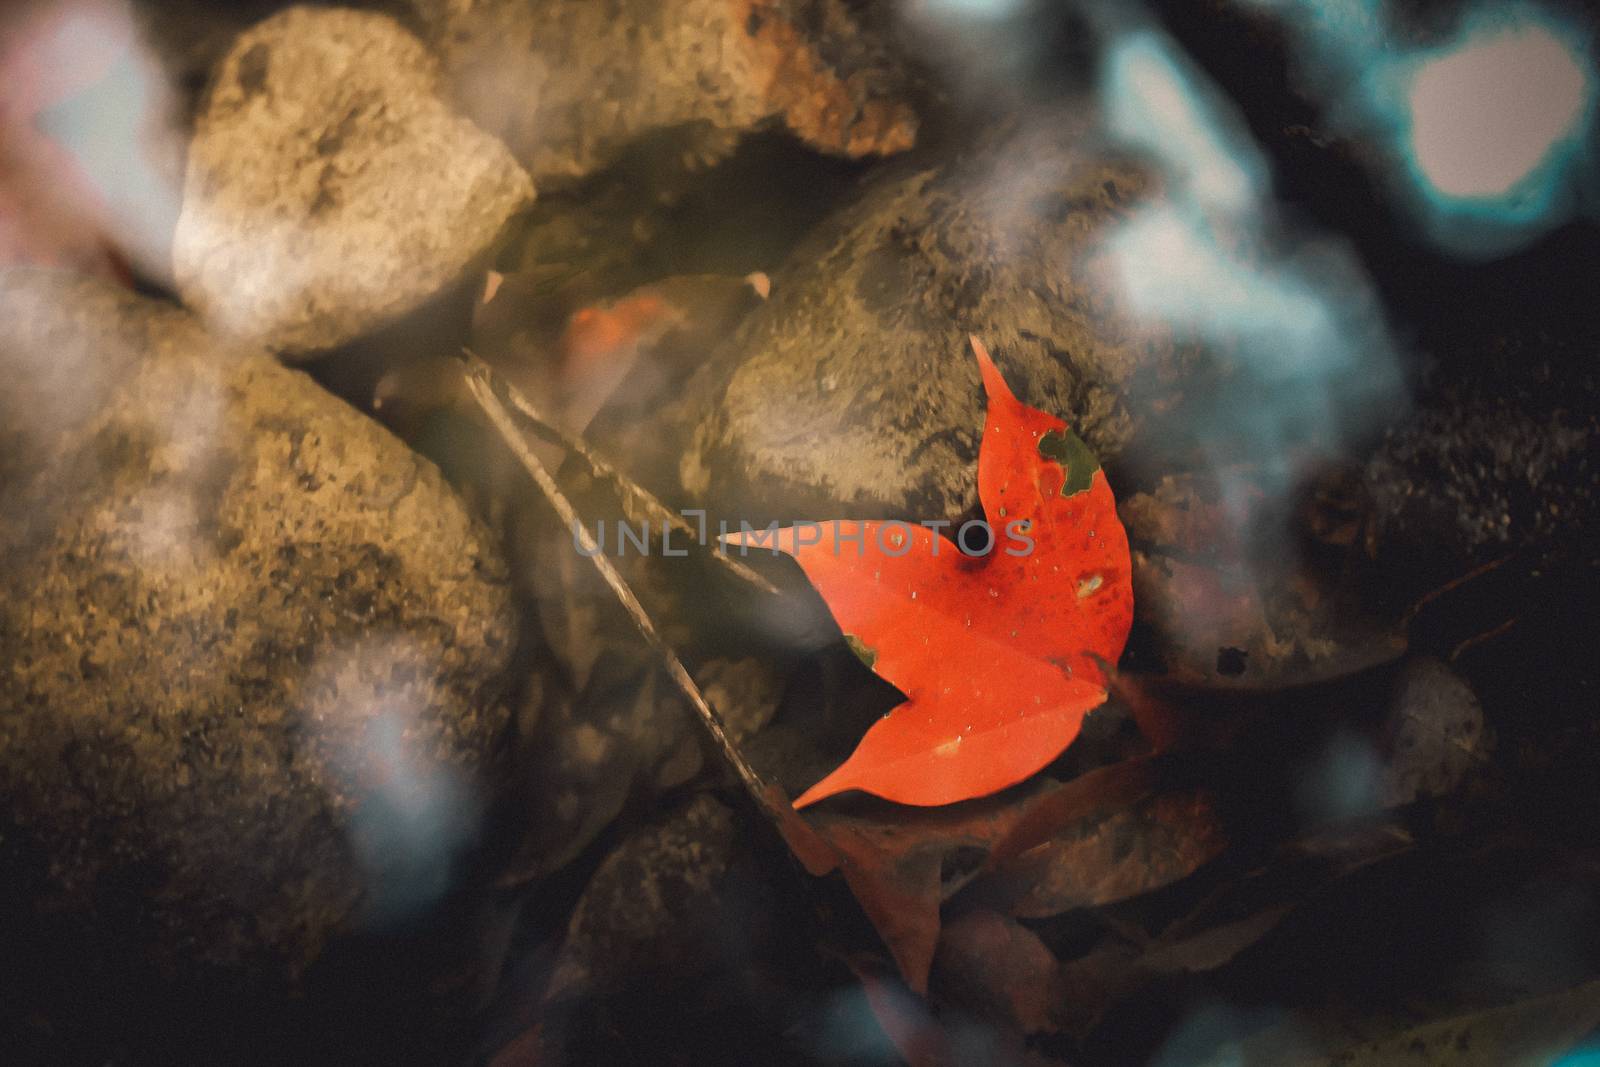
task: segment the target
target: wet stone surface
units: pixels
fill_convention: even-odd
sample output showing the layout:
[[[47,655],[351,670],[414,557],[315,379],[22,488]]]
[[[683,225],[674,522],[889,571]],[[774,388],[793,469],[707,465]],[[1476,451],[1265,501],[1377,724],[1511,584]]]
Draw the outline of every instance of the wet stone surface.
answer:
[[[821,226],[774,276],[772,295],[696,378],[684,415],[691,437],[679,471],[691,495],[786,520],[841,514],[953,519],[975,503],[974,464],[984,408],[977,370],[966,347],[969,332],[982,336],[1021,401],[1064,417],[1104,461],[1116,458],[1159,404],[1160,378],[1198,356],[1123,316],[1096,260],[1096,236],[1155,192],[1140,169],[1096,154],[1081,138],[1083,121],[1068,114],[989,139],[964,160],[933,169],[907,168],[880,178],[852,205]]]
[[[553,0],[411,0],[417,19],[443,59],[448,79],[465,113],[502,138],[541,184],[581,178],[610,164],[627,145],[652,137],[664,140],[663,163],[697,168],[725,157],[743,134],[775,124],[820,152],[854,158],[895,154],[913,145],[919,120],[908,99],[908,76],[875,27],[865,24],[857,6],[838,0],[752,3],[748,0],[626,0],[611,4],[574,4]]]
[[[458,278],[501,232],[508,219],[534,196],[531,181],[501,144],[449,109],[440,95],[438,63],[421,42],[388,16],[351,10],[292,7],[246,30],[222,60],[196,123],[173,255],[178,287],[186,302],[219,330],[291,355],[333,348],[412,310]]]
[[[293,988],[334,939],[422,913],[450,891],[452,863],[472,848],[505,740],[514,623],[505,565],[435,470],[374,424],[263,354],[218,343],[188,313],[92,282],[20,270],[0,281],[0,359],[17,387],[7,392],[0,496],[0,856],[8,971],[19,966],[42,997],[60,980],[73,992],[61,1004],[142,996],[166,979],[281,991]]]

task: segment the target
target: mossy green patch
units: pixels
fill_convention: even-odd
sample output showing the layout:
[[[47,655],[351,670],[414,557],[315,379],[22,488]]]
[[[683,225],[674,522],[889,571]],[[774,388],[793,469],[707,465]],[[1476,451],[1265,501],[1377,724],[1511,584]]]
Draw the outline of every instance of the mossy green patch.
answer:
[[[1070,496],[1090,488],[1094,475],[1100,468],[1098,460],[1082,439],[1070,431],[1064,430],[1045,434],[1039,441],[1038,450],[1041,456],[1062,466],[1065,472],[1062,496]]]
[[[846,633],[843,637],[851,650],[869,669],[874,667],[877,657],[876,651],[855,635]]]

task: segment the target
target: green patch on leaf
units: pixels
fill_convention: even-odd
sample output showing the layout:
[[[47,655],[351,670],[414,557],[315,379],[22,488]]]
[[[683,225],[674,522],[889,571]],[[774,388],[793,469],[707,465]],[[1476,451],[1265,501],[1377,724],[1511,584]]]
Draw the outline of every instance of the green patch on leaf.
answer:
[[[1094,475],[1100,468],[1098,460],[1081,438],[1069,431],[1052,431],[1041,438],[1037,448],[1041,456],[1062,466],[1065,472],[1062,496],[1069,496],[1090,489]]]
[[[855,635],[847,633],[843,637],[851,650],[869,669],[874,667],[877,657],[876,651]]]

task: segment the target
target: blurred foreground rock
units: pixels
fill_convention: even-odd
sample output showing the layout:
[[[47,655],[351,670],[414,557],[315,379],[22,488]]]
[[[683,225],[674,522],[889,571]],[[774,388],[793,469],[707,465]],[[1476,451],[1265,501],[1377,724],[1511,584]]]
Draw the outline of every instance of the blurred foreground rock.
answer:
[[[334,347],[413,309],[461,276],[533,194],[530,180],[501,144],[449,110],[439,96],[439,66],[420,41],[387,16],[349,10],[294,7],[280,13],[240,35],[216,71],[191,144],[184,201],[174,245],[174,268],[183,298],[217,328],[283,353],[305,353]]]
[[[471,849],[506,734],[508,665],[515,637],[505,566],[435,470],[374,424],[264,354],[226,349],[185,312],[66,275],[16,270],[0,281],[0,363],[11,386],[0,399],[0,965],[11,1010],[67,1011],[83,1029],[92,1013],[146,993],[143,982],[276,992],[293,989],[332,939],[353,931],[381,931],[426,911],[451,889],[453,864]]]
[[[884,44],[859,17],[859,6],[840,0],[628,0],[613,4],[577,4],[554,0],[411,0],[427,35],[438,49],[463,110],[479,124],[502,137],[538,181],[581,178],[610,163],[625,146],[653,134],[674,135],[680,163],[693,166],[725,157],[740,136],[769,123],[779,124],[819,152],[853,157],[891,154],[911,147],[918,120],[906,97],[907,77]]]
[[[783,521],[849,512],[953,519],[977,499],[973,469],[985,403],[967,334],[981,335],[1021,400],[1064,417],[1103,459],[1115,458],[1145,419],[1160,410],[1184,351],[1121,313],[1095,260],[1096,238],[1151,194],[1151,181],[1135,167],[1097,155],[1085,140],[1083,116],[1063,114],[1028,122],[1022,131],[991,139],[962,163],[889,175],[801,245],[773,281],[772,294],[701,372],[686,416],[694,434],[680,469],[690,494],[745,509],[742,519],[775,512]]]

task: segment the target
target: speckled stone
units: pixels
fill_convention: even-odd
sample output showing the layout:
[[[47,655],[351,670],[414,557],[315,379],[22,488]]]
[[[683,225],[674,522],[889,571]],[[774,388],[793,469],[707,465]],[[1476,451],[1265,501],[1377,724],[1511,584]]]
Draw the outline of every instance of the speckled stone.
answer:
[[[444,892],[451,859],[471,844],[479,809],[496,778],[508,720],[506,693],[515,626],[505,566],[437,471],[372,422],[262,352],[229,349],[180,309],[67,275],[18,270],[0,276],[0,366],[9,384],[0,405],[0,765],[0,944],[65,924],[102,949],[176,981],[244,972],[265,987],[290,987],[333,937],[407,914]],[[101,959],[50,959],[92,989]]]
[[[289,355],[330,349],[413,309],[457,279],[494,241],[511,215],[533,198],[532,182],[501,143],[449,109],[440,97],[438,64],[422,43],[388,16],[351,10],[295,6],[241,33],[221,62],[195,127],[173,253],[176,278],[183,298],[217,329]]]
[[[1372,509],[1371,550],[1390,566],[1407,589],[1411,583],[1441,582],[1484,562],[1516,552],[1532,559],[1565,557],[1592,567],[1600,556],[1593,538],[1583,536],[1600,515],[1600,466],[1593,461],[1600,441],[1600,389],[1592,373],[1562,375],[1558,369],[1551,376],[1563,385],[1554,399],[1515,383],[1497,388],[1492,395],[1452,396],[1419,409],[1408,421],[1391,430],[1365,466],[1364,477]]]

